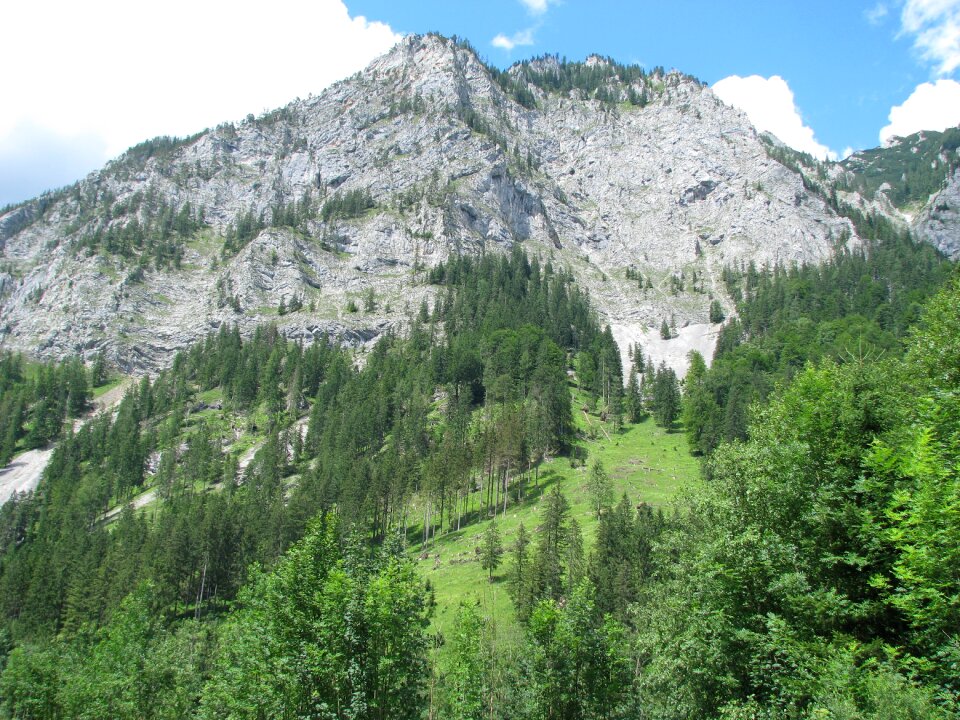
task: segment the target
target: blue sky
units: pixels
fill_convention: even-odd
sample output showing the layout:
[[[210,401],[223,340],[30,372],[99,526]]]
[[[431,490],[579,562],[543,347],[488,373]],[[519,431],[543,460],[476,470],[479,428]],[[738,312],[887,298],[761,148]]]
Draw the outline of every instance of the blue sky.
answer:
[[[960,0],[785,0],[778,2],[679,0],[660,2],[597,0],[416,0],[273,0],[268,10],[257,0],[165,0],[163,4],[122,0],[46,0],[45,4],[17,0],[5,9],[5,40],[0,45],[0,66],[18,69],[6,75],[0,101],[0,206],[76,180],[135,143],[157,135],[182,135],[283,105],[295,97],[317,93],[332,82],[356,72],[406,34],[433,31],[467,38],[489,62],[502,67],[531,56],[552,52],[576,60],[595,52],[625,62],[679,69],[709,83],[722,98],[745,109],[755,124],[794,146],[825,156],[879,145],[880,137],[960,124]]]
[[[840,154],[845,148],[862,149],[879,145],[879,130],[887,124],[891,108],[904,102],[918,85],[941,77],[956,78],[956,71],[938,74],[939,64],[914,47],[918,34],[903,30],[902,16],[906,6],[901,2],[860,2],[853,0],[786,0],[775,2],[732,0],[672,0],[668,2],[625,2],[605,0],[446,2],[435,0],[401,3],[384,0],[350,0],[351,11],[387,22],[400,33],[434,30],[466,37],[491,62],[501,67],[534,54],[553,53],[579,60],[592,52],[611,56],[620,61],[674,68],[693,75],[711,85],[728,76],[781,76],[791,89],[805,124],[813,129],[819,142]],[[952,18],[960,16],[959,3],[941,0],[919,1],[913,7],[953,10]],[[531,41],[508,49],[492,45],[497,35]],[[952,53],[960,53],[954,37]],[[952,123],[960,123],[960,111]],[[951,20],[946,12],[942,24]]]

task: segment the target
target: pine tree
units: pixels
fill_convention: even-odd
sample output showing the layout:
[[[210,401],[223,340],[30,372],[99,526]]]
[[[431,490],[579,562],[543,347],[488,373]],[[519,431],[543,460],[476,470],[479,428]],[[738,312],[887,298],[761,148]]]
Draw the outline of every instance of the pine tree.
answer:
[[[91,385],[94,387],[99,387],[105,384],[107,380],[107,370],[105,356],[102,350],[96,354],[91,371]]]
[[[654,417],[659,425],[668,428],[678,419],[681,408],[681,399],[677,377],[674,371],[662,362],[656,373],[653,391]]]
[[[496,522],[491,522],[482,539],[481,554],[481,567],[489,573],[488,578],[491,582],[493,578],[493,573],[501,563],[504,551],[501,539]]]
[[[531,609],[531,575],[529,551],[529,546],[531,542],[530,536],[522,522],[518,529],[517,537],[512,546],[513,563],[510,572],[510,590],[513,601],[518,613],[521,618],[528,616]]]
[[[718,300],[713,300],[710,305],[709,310],[709,319],[710,323],[715,324],[721,323],[726,318],[721,305]]]
[[[628,422],[633,423],[638,423],[643,417],[643,406],[640,386],[638,381],[636,369],[631,366],[628,384],[625,392],[624,403],[624,411]]]
[[[599,458],[594,460],[589,472],[588,481],[588,486],[593,508],[599,517],[603,509],[609,507],[613,498],[613,492],[611,479],[606,472]]]
[[[634,346],[633,359],[633,367],[637,373],[642,373],[645,363],[645,359],[643,350],[641,346],[638,344]]]
[[[586,565],[582,534],[579,523],[572,517],[567,532],[567,538],[564,567],[565,575],[565,594],[569,599],[586,574]]]
[[[556,487],[544,497],[541,524],[538,531],[536,555],[533,564],[533,599],[548,598],[559,599],[562,595],[564,588],[562,583],[564,552],[568,540],[569,502],[557,486]]]

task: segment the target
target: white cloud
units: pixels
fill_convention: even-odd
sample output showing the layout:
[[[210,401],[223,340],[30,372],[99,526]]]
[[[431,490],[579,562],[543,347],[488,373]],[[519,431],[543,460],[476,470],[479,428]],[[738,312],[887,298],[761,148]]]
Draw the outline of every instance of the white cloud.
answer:
[[[935,65],[937,74],[948,75],[960,66],[960,0],[906,0],[901,15],[902,32],[914,36],[914,47],[920,54],[923,59]]]
[[[836,159],[837,155],[826,146],[817,141],[813,130],[804,124],[790,87],[784,79],[775,75],[769,78],[754,75],[748,77],[730,76],[719,81],[712,88],[715,94],[726,103],[734,106],[745,112],[757,130],[771,133],[787,145],[799,151],[808,153],[819,159]]]
[[[52,0],[44,3],[13,2],[4,11],[4,39],[0,46],[0,67],[11,69],[4,77],[3,111],[0,115],[0,148],[25,123],[45,128],[44,134],[63,139],[82,136],[99,138],[108,156],[119,154],[129,146],[156,135],[186,135],[214,125],[284,105],[297,96],[305,97],[358,70],[401,39],[388,25],[351,16],[343,0],[275,0],[269,7],[251,0],[169,0],[161,5],[120,0]],[[0,175],[12,173],[0,155]]]
[[[501,33],[497,35],[492,39],[491,44],[496,47],[509,51],[513,50],[516,46],[529,46],[534,44],[533,31],[533,27],[525,30],[520,31],[509,37]]]
[[[933,83],[924,83],[918,86],[902,104],[891,108],[889,115],[889,124],[881,129],[879,136],[881,143],[885,144],[894,136],[904,137],[922,130],[940,131],[960,124],[960,83],[949,79],[941,79]]]
[[[880,24],[887,15],[889,11],[887,5],[883,2],[879,2],[874,6],[864,11],[864,17],[867,19],[868,23],[875,26]]]
[[[520,0],[521,3],[527,8],[528,12],[534,15],[540,15],[545,14],[552,0]]]

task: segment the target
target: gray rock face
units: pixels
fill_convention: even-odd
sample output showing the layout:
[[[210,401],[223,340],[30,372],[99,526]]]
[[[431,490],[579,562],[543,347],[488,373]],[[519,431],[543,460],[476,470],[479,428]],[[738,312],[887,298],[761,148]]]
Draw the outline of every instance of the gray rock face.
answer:
[[[958,167],[948,179],[944,188],[933,197],[913,222],[913,228],[917,237],[932,244],[947,256],[954,260],[960,259],[960,169]]]
[[[31,202],[0,218],[0,345],[51,358],[103,350],[122,367],[154,369],[171,361],[173,353],[224,323],[238,323],[244,333],[270,319],[291,337],[309,339],[328,333],[360,344],[397,325],[432,295],[423,271],[453,253],[503,250],[518,244],[573,271],[619,337],[643,339],[665,319],[695,335],[684,347],[700,347],[711,334],[707,319],[710,298],[718,297],[730,308],[719,278],[724,265],[822,261],[845,230],[857,242],[853,227],[804,190],[800,176],[771,159],[745,115],[721,103],[707,88],[677,73],[648,77],[641,88],[651,101],[643,108],[547,94],[531,86],[538,108],[528,110],[509,97],[472,53],[442,38],[409,37],[362,72],[312,97],[237,126],[225,125],[146,158],[133,150],[43,206]],[[160,202],[171,208],[202,208],[207,226],[185,244],[179,268],[137,267],[115,255],[86,251],[81,240],[97,229],[122,228]],[[291,227],[265,228],[237,253],[223,253],[224,239],[245,215],[270,219],[273,207],[307,198],[314,207],[354,191],[368,192],[376,206],[351,218],[317,216]],[[684,348],[657,350],[679,368]],[[297,298],[304,308],[279,316],[276,308]],[[641,274],[645,287],[626,275]]]

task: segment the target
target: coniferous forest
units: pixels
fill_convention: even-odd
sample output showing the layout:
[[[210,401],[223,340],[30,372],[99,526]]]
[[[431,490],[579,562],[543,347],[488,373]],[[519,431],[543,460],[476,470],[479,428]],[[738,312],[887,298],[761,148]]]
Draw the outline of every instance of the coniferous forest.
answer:
[[[522,253],[453,258],[428,272],[434,300],[410,311],[409,331],[385,336],[362,358],[330,337],[303,347],[266,325],[248,339],[226,325],[178,357],[167,371],[131,383],[114,413],[89,414],[93,391],[111,380],[103,364],[40,365],[10,354],[0,357],[0,458],[57,443],[37,491],[12,498],[0,510],[0,716],[16,718],[957,718],[960,685],[960,282],[946,261],[905,236],[877,238],[818,267],[731,268],[725,278],[737,304],[710,365],[697,355],[684,382],[631,347],[629,368],[568,271]],[[597,417],[613,442],[637,424],[656,423],[691,444],[703,476],[664,510],[615,493],[610,471],[588,453],[580,415]],[[479,582],[499,578],[510,599],[510,618],[497,618],[468,594],[458,602],[453,623],[436,625],[438,591],[418,569],[417,559],[437,539],[485,522],[476,562]],[[559,457],[582,469],[592,525],[586,534],[566,495],[539,475],[540,467]],[[537,518],[506,542],[500,526],[533,501]]]

